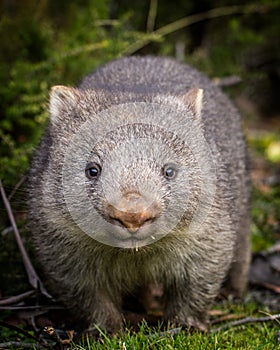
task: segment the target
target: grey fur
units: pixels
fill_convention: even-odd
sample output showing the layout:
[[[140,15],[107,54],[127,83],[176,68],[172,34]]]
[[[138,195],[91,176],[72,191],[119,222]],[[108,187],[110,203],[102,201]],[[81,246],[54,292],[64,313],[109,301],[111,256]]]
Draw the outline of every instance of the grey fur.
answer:
[[[162,284],[167,300],[164,319],[184,324],[190,324],[203,329],[207,319],[206,313],[225,280],[230,291],[239,297],[245,291],[250,257],[249,232],[249,206],[250,184],[247,166],[246,146],[240,124],[240,116],[225,94],[206,77],[191,67],[168,58],[142,57],[130,57],[111,62],[84,79],[79,88],[54,91],[50,102],[51,118],[50,125],[35,156],[30,176],[30,220],[32,233],[39,257],[52,284],[54,293],[72,310],[74,315],[88,325],[96,325],[113,332],[121,328],[122,296],[154,283]],[[158,215],[147,228],[141,227],[137,234],[150,235],[161,229],[165,233],[162,238],[137,249],[122,248],[101,243],[95,240],[78,225],[67,203],[73,199],[79,220],[86,222],[86,228],[102,232],[107,230],[100,220],[95,222],[87,205],[90,200],[104,222],[111,216],[121,213],[114,206],[129,206],[129,200],[113,192],[118,187],[124,188],[121,193],[140,192],[139,208],[146,205],[149,199],[154,205],[148,215]],[[75,165],[81,159],[75,158],[75,140],[83,139],[90,147],[101,133],[107,134],[107,138],[99,140],[97,153],[108,160],[112,151],[131,133],[142,139],[154,138],[163,151],[148,143],[147,149],[130,146],[117,160],[112,156],[113,168],[108,164],[107,180],[103,182],[103,187],[86,179],[80,183],[79,169],[73,169],[71,154]],[[175,154],[179,163],[184,165],[188,172],[188,180],[180,178],[180,169],[176,179],[168,181],[164,180],[158,168],[171,154]],[[133,128],[114,128],[115,122],[124,115],[138,115],[139,120],[151,120],[166,111],[166,117],[159,117],[161,125],[152,130],[133,124]],[[191,97],[186,97],[186,92],[197,87],[204,90],[203,102],[201,115],[196,117]],[[187,207],[177,224],[169,231],[169,221]],[[208,200],[208,184],[203,190],[203,184],[208,182],[214,186],[213,201]],[[156,159],[154,165],[140,160],[145,156]],[[175,136],[177,128],[187,142],[180,142]],[[85,196],[78,186],[88,186],[90,195]],[[75,183],[72,199],[71,180],[77,175]],[[93,130],[82,129],[89,120]],[[109,123],[114,134],[104,132]],[[101,112],[102,117],[97,124],[94,120]],[[191,222],[196,220],[198,225],[191,229]],[[112,214],[108,201],[114,202]],[[80,163],[86,165],[88,156]],[[122,228],[120,235],[127,235]]]

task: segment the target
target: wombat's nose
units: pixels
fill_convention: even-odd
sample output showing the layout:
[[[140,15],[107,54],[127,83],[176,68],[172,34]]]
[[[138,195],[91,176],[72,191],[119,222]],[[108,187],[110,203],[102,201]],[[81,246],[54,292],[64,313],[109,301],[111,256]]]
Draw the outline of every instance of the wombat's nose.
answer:
[[[108,213],[111,219],[114,224],[120,224],[127,229],[130,233],[134,233],[138,231],[140,227],[147,223],[152,222],[155,218],[159,216],[159,210],[157,210],[155,206],[151,206],[145,209],[139,205],[131,206],[132,205],[123,206],[123,210],[118,209],[114,206],[109,204],[108,207]]]

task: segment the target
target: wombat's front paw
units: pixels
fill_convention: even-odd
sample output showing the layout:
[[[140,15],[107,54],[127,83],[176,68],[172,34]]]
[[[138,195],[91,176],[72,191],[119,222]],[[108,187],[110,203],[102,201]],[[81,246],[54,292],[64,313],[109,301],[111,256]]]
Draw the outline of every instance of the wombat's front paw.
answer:
[[[164,319],[176,325],[188,328],[191,327],[204,332],[208,331],[209,327],[209,325],[206,318],[200,318],[192,316],[188,316],[179,312],[174,315],[167,315],[166,313]]]
[[[200,320],[196,318],[192,317],[188,317],[187,320],[187,325],[191,327],[193,327],[201,331],[207,332],[209,329],[209,325],[207,321],[205,320]]]
[[[123,326],[123,322],[108,320],[107,321],[107,322],[101,325],[97,324],[93,324],[86,329],[83,333],[83,334],[92,338],[99,338],[103,333],[103,332],[109,335],[113,336],[117,334],[121,331]]]

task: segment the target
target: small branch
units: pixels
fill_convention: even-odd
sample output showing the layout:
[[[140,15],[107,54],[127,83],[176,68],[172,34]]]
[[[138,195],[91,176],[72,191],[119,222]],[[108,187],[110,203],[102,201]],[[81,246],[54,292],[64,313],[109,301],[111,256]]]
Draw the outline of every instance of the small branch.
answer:
[[[25,248],[21,239],[14,217],[10,204],[8,200],[1,180],[0,181],[0,190],[3,201],[5,206],[15,235],[16,241],[22,256],[23,261],[28,277],[29,282],[31,286],[35,289],[39,289],[45,296],[51,299],[53,299],[52,298],[48,292],[47,292],[38,276],[33,266]]]
[[[242,79],[238,76],[227,76],[229,77],[219,78],[214,78],[213,81],[217,86],[224,87],[232,86],[237,84],[241,83]]]
[[[232,327],[238,326],[249,323],[263,322],[272,321],[278,319],[280,319],[280,314],[276,314],[274,315],[267,316],[256,318],[249,317],[239,320],[230,322],[224,325],[219,327],[213,328],[209,331],[212,333],[214,333],[231,328]]]
[[[73,49],[65,52],[51,59],[38,64],[34,66],[33,71],[33,73],[39,70],[46,68],[59,62],[67,58],[72,57],[78,56],[83,53],[88,53],[108,47],[108,43],[105,39],[102,42],[85,45],[80,47],[76,47]]]
[[[228,6],[211,9],[211,10],[204,12],[188,16],[166,25],[148,34],[151,34],[140,39],[135,42],[122,52],[121,56],[124,55],[130,55],[134,53],[148,44],[154,40],[158,40],[167,35],[191,25],[196,23],[210,19],[228,16],[230,15],[245,14],[260,13],[273,8],[277,7],[277,5],[263,6],[254,4],[250,5],[246,5]]]
[[[64,310],[66,309],[62,306],[57,306],[39,305],[32,305],[30,306],[0,306],[0,310],[20,311],[26,312],[36,310],[34,311],[39,310],[38,312],[46,313],[47,312],[51,310]]]
[[[0,299],[0,306],[5,306],[18,303],[22,301],[35,294],[36,292],[33,290],[20,294],[19,295],[6,298]]]
[[[120,24],[120,21],[116,19],[98,19],[100,20],[96,20],[94,24],[96,26],[112,26],[110,27],[116,26]]]
[[[3,349],[10,349],[16,347],[14,348],[19,348],[36,349],[46,349],[46,345],[41,345],[34,343],[27,343],[14,341],[10,341],[5,343],[0,343],[0,348]]]
[[[269,254],[273,254],[278,253],[280,252],[280,242],[277,242],[274,246],[270,247],[266,252],[263,252],[267,254],[265,255]]]
[[[237,326],[249,323],[264,322],[272,321],[278,319],[280,319],[280,314],[276,314],[274,315],[267,316],[256,318],[248,317],[235,321],[229,322],[226,324],[222,326],[210,329],[210,333],[215,333],[221,331]],[[182,326],[177,328],[172,328],[165,331],[159,333],[160,337],[164,337],[178,334],[183,330]],[[147,336],[149,338],[153,338],[158,336],[158,333],[154,333]]]
[[[11,199],[14,195],[18,189],[26,180],[26,176],[23,176],[16,185],[13,190],[10,194],[8,198],[9,202]]]
[[[150,4],[148,16],[147,21],[146,31],[149,33],[153,31],[155,26],[155,20],[157,13],[158,4],[158,0],[150,0]]]

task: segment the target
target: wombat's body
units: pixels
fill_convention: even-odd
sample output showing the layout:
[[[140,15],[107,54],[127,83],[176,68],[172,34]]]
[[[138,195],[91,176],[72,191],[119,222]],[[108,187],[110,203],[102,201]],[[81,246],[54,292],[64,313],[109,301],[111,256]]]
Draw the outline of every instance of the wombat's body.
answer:
[[[192,68],[167,58],[131,57],[112,62],[84,80],[79,89],[53,87],[50,103],[51,123],[35,158],[30,178],[31,186],[31,208],[30,212],[32,231],[40,259],[53,284],[53,292],[86,324],[96,324],[110,331],[117,331],[122,325],[122,298],[155,283],[163,286],[166,303],[164,319],[203,328],[207,310],[227,277],[227,287],[238,296],[244,291],[249,263],[249,181],[246,162],[246,148],[240,125],[240,117],[226,96],[203,75]]]

